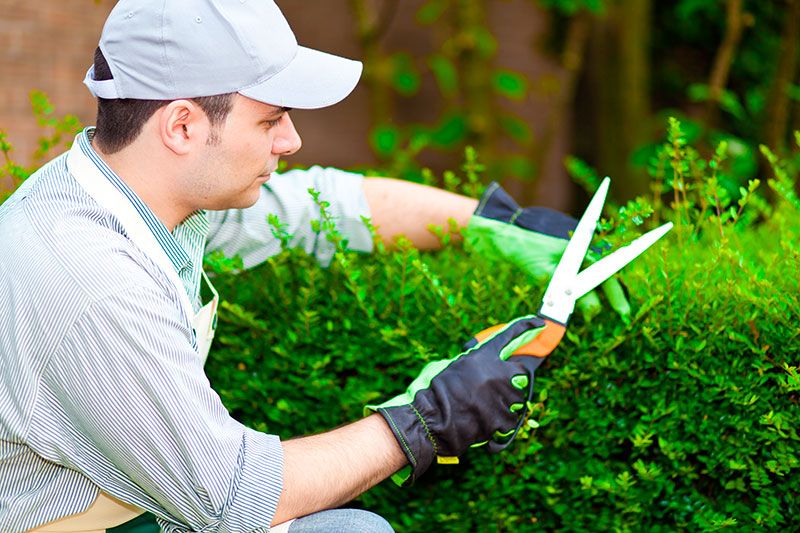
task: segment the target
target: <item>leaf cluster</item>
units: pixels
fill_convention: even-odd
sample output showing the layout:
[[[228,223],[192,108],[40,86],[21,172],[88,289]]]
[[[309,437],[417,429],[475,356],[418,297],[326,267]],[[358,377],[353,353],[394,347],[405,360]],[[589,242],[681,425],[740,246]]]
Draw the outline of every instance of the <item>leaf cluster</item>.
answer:
[[[16,162],[12,154],[13,147],[5,130],[0,129],[0,152],[2,156],[0,163],[0,203],[7,199],[46,159],[54,149],[69,147],[74,136],[82,127],[80,122],[76,116],[69,114],[60,117],[54,116],[55,111],[48,97],[43,92],[35,90],[30,93],[31,108],[38,126],[44,131],[37,141],[37,147],[33,154],[33,162],[31,166],[27,167]],[[5,191],[3,186],[6,181],[10,182],[10,186]]]
[[[799,299],[798,202],[794,192],[796,176],[776,156],[771,160],[777,178],[769,182],[777,199],[771,204],[761,195],[758,181],[733,191],[721,186],[736,157],[723,142],[708,161],[688,144],[679,122],[669,123],[668,138],[651,159],[652,193],[621,206],[608,204],[599,236],[614,248],[654,225],[671,220],[676,229],[622,272],[634,313],[626,323],[610,312],[589,319],[575,316],[561,345],[537,373],[533,410],[515,445],[498,456],[473,449],[459,467],[437,466],[415,486],[401,490],[387,482],[362,496],[361,503],[385,516],[401,531],[566,531],[787,530],[800,512],[800,435]],[[316,196],[322,214],[314,227],[338,246],[333,264],[325,270],[302,252],[288,248],[259,267],[233,276],[224,272],[237,267],[215,260],[219,292],[225,296],[218,335],[208,367],[210,378],[233,415],[258,429],[287,437],[321,431],[361,417],[362,406],[400,393],[426,362],[458,353],[464,340],[486,327],[536,310],[544,285],[530,282],[522,273],[465,251],[454,237],[459,228],[436,228],[446,248],[437,254],[420,253],[402,238],[390,250],[376,238],[376,252],[367,256],[348,251],[326,211],[325,199]],[[570,167],[590,190],[597,181],[590,167],[573,160]],[[271,221],[277,238],[282,238],[280,221]]]

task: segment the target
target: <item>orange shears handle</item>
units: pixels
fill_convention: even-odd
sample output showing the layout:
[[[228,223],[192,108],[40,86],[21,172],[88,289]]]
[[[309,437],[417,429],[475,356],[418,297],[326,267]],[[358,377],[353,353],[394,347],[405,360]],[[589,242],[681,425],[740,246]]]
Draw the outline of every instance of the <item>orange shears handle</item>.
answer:
[[[539,357],[544,357],[553,352],[563,338],[565,331],[565,326],[544,318],[545,325],[543,330],[535,339],[516,350],[512,355],[523,355]],[[500,324],[487,328],[475,335],[476,339],[481,342],[500,329],[506,326],[506,324]]]

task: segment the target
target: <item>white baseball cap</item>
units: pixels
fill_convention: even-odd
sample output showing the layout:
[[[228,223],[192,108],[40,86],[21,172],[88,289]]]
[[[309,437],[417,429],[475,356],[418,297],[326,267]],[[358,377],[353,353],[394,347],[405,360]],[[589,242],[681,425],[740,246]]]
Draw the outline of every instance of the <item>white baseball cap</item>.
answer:
[[[343,99],[353,90],[362,72],[360,62],[299,46],[285,18],[273,0],[120,0],[109,15],[102,32],[99,47],[110,68],[113,80],[94,80],[94,65],[87,72],[84,82],[94,96],[106,99],[134,99],[167,100],[208,96],[237,92],[252,99],[275,106],[304,109],[325,107]]]

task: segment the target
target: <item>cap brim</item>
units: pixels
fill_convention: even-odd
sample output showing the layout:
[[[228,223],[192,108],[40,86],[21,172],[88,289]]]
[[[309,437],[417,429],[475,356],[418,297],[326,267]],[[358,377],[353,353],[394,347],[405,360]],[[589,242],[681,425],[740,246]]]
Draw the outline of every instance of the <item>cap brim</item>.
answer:
[[[314,109],[332,105],[342,100],[353,91],[361,75],[363,63],[304,47],[299,47],[295,57],[285,68],[262,83],[237,92],[247,97],[270,105],[301,109]]]

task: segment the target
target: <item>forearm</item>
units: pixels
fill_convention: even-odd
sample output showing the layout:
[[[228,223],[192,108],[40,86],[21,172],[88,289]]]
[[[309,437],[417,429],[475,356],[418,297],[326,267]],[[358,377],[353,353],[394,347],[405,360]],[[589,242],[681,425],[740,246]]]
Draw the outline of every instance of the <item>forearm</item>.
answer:
[[[273,524],[278,524],[290,519],[338,506],[356,497],[392,474],[406,464],[406,459],[389,427],[380,415],[372,415],[359,421],[325,433],[283,442],[284,454],[284,485]]]
[[[366,178],[363,182],[363,189],[369,205],[373,224],[377,226],[379,235],[387,244],[391,244],[398,235],[404,235],[419,249],[439,249],[441,242],[428,228],[431,224],[447,228],[449,219],[454,219],[460,228],[466,226],[477,206],[478,200],[424,185],[390,178]]]

